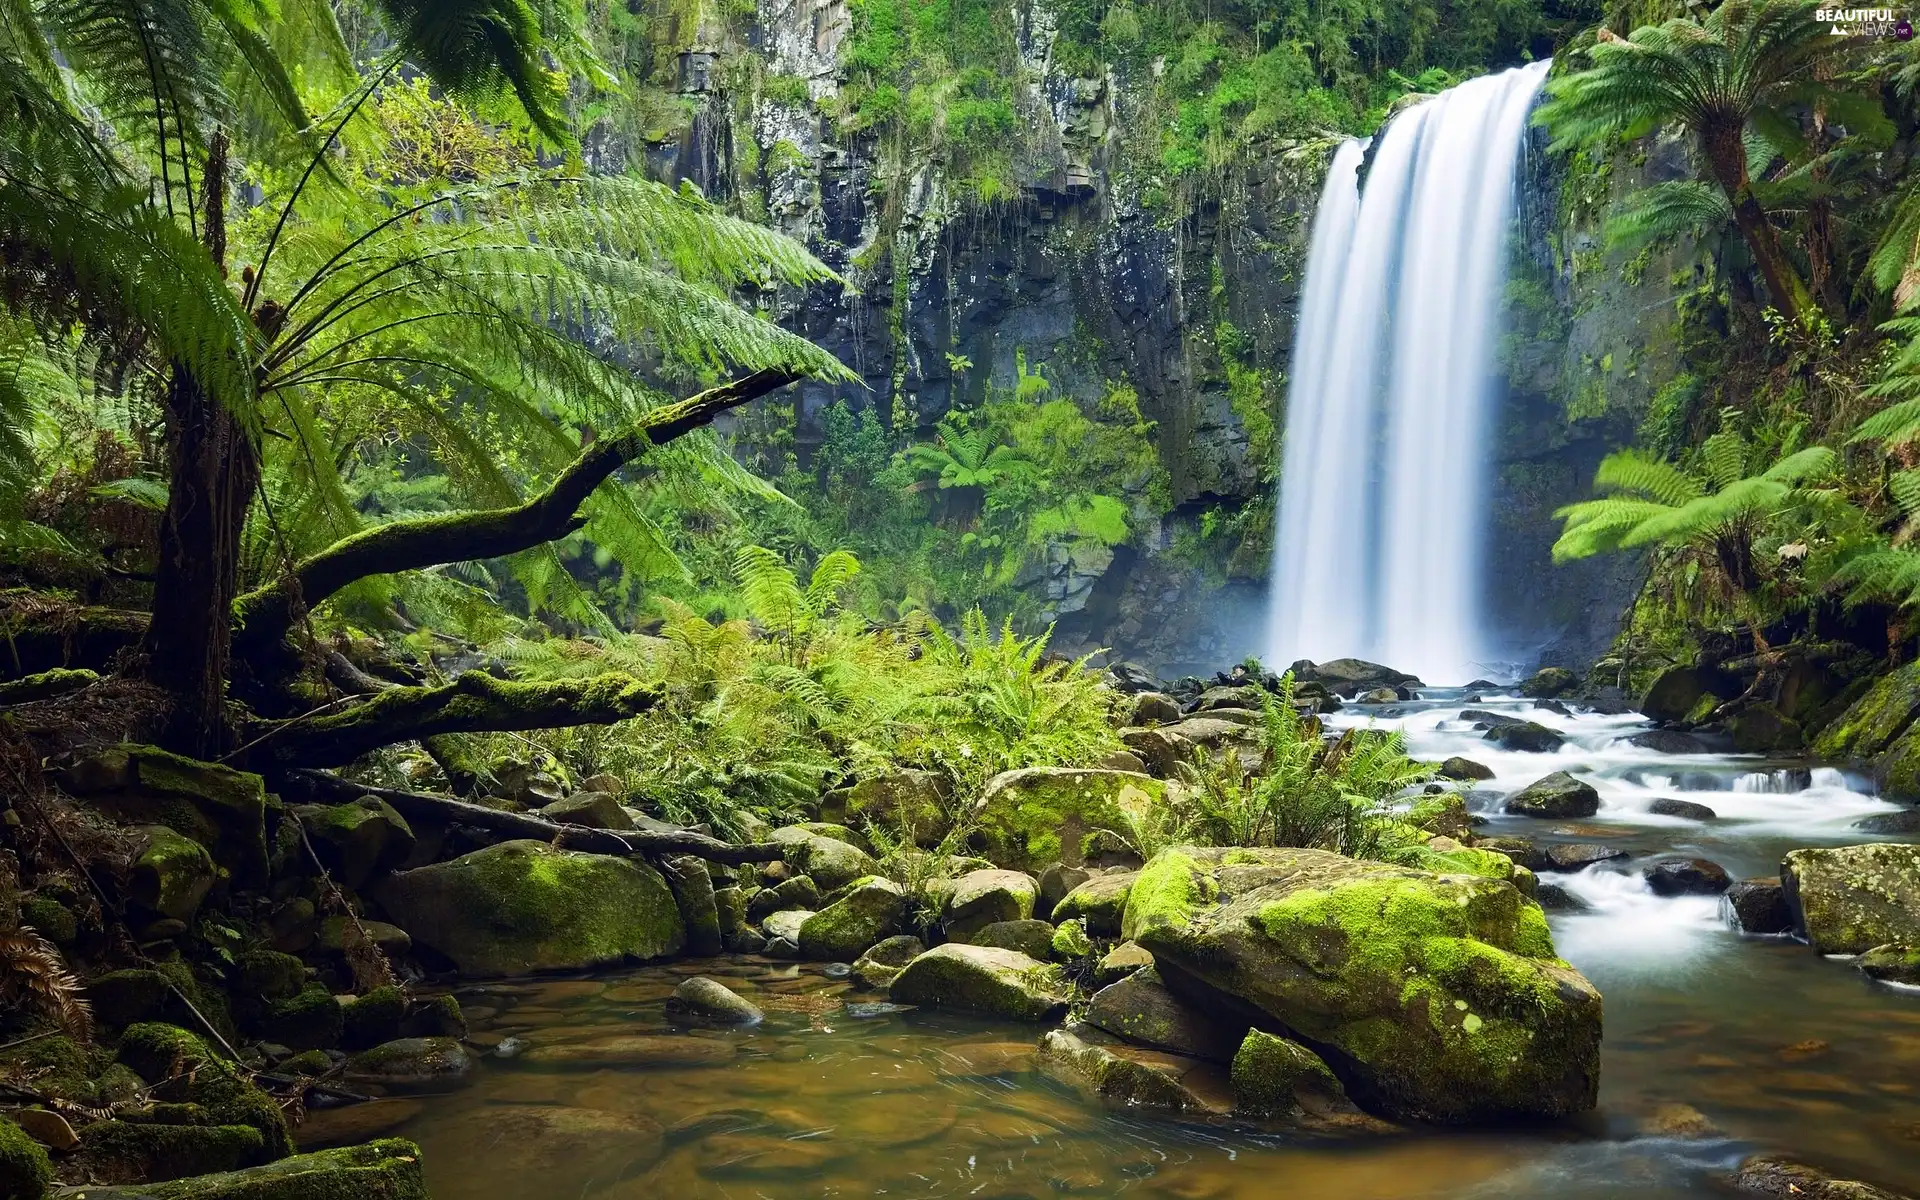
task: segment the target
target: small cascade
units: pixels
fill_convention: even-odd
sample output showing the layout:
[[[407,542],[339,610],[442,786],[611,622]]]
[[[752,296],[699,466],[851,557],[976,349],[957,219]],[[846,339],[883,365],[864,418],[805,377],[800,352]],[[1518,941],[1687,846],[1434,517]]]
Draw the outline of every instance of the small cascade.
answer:
[[[1481,620],[1492,374],[1516,165],[1530,109],[1547,71],[1545,62],[1468,82],[1401,114],[1379,136],[1379,145],[1348,142],[1335,154],[1315,219],[1289,393],[1267,648],[1269,662],[1357,655],[1415,672],[1431,683],[1462,682],[1484,671]],[[1363,188],[1358,173],[1371,153]]]

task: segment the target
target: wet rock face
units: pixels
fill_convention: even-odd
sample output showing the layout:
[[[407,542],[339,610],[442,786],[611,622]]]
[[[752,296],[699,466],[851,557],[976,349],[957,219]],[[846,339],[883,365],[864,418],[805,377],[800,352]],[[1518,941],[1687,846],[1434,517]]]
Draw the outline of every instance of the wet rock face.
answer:
[[[1763,878],[1733,882],[1725,894],[1727,909],[1736,928],[1745,934],[1776,935],[1790,932],[1794,926],[1794,914],[1786,899],[1782,884],[1778,879]]]
[[[1533,817],[1560,819],[1593,816],[1599,809],[1599,795],[1594,787],[1562,771],[1551,774],[1509,796],[1505,803],[1505,810],[1512,814]]]
[[[1821,954],[1860,954],[1885,944],[1920,942],[1920,845],[1878,843],[1829,849],[1795,850],[1783,858],[1781,877],[1786,902],[1793,913],[1796,930]]]
[[[1713,895],[1727,891],[1731,885],[1731,880],[1724,868],[1708,860],[1696,858],[1663,861],[1645,870],[1644,876],[1650,888],[1658,895],[1666,896],[1689,895]]]

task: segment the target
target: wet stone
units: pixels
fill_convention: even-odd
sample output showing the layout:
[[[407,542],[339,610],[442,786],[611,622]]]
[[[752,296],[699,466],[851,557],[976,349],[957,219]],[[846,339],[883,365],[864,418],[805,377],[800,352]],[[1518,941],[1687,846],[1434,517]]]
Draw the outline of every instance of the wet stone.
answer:
[[[1643,875],[1649,886],[1656,894],[1664,896],[1721,894],[1730,888],[1731,880],[1724,868],[1706,859],[1689,858],[1662,861],[1648,868]]]
[[[1780,880],[1776,878],[1759,878],[1733,882],[1725,893],[1725,905],[1735,927],[1743,933],[1773,935],[1788,933],[1793,927],[1793,916]]]

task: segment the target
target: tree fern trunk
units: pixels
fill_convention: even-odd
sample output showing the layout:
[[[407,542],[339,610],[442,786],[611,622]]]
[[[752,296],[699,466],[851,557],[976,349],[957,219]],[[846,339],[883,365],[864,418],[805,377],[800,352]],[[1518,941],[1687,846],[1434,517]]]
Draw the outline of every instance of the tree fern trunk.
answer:
[[[1811,306],[1810,294],[1779,243],[1778,236],[1752,192],[1747,166],[1741,123],[1728,121],[1702,128],[1701,141],[1712,172],[1728,198],[1735,223],[1766,284],[1772,305],[1790,322],[1798,324],[1801,314]]]
[[[186,372],[177,368],[165,396],[172,481],[163,524],[152,618],[144,644],[149,679],[172,694],[174,706],[164,740],[170,750],[201,757],[216,755],[229,746],[231,731],[224,712],[242,532],[249,504],[261,478],[257,450],[239,423]]]

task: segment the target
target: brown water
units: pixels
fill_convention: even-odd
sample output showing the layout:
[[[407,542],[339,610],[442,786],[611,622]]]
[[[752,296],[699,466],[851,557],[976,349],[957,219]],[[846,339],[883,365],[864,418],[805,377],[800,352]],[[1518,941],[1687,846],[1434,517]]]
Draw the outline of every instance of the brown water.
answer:
[[[855,1006],[881,998],[827,979],[821,966],[738,959],[647,968],[582,979],[506,983],[464,995],[484,1041],[511,1034],[536,1054],[482,1061],[471,1088],[431,1101],[397,1132],[419,1140],[437,1199],[890,1196],[1014,1198],[1123,1194],[1191,1200],[1279,1195],[1304,1198],[1722,1196],[1713,1179],[1754,1149],[1783,1150],[1844,1173],[1920,1194],[1920,995],[1870,983],[1849,967],[1782,940],[1741,938],[1720,925],[1709,900],[1658,901],[1616,864],[1558,880],[1594,905],[1591,914],[1553,919],[1562,952],[1599,985],[1607,1003],[1600,1112],[1572,1125],[1332,1143],[1292,1140],[1246,1128],[1094,1107],[1031,1070],[1038,1029],[914,1011],[872,1015]],[[1627,723],[1545,718],[1576,738],[1560,756],[1476,755],[1495,766],[1502,791],[1553,769],[1582,770],[1602,788],[1605,807],[1588,829],[1526,833],[1607,840],[1642,854],[1677,847],[1714,856],[1737,874],[1763,872],[1790,846],[1853,840],[1846,824],[1878,804],[1832,774],[1813,787],[1773,793],[1754,765],[1730,759],[1689,760],[1693,774],[1611,740]],[[663,1000],[682,977],[719,976],[768,1012],[750,1032],[680,1032],[664,1021]],[[1396,715],[1423,756],[1469,742],[1428,705]],[[1724,819],[1706,826],[1638,815],[1641,792],[1715,802]],[[539,1048],[600,1043],[626,1065],[558,1067],[537,1063]],[[1687,1139],[1655,1132],[1662,1109],[1679,1103],[1703,1113],[1717,1132]],[[638,1064],[635,1035],[671,1039],[638,1046],[677,1061]]]

